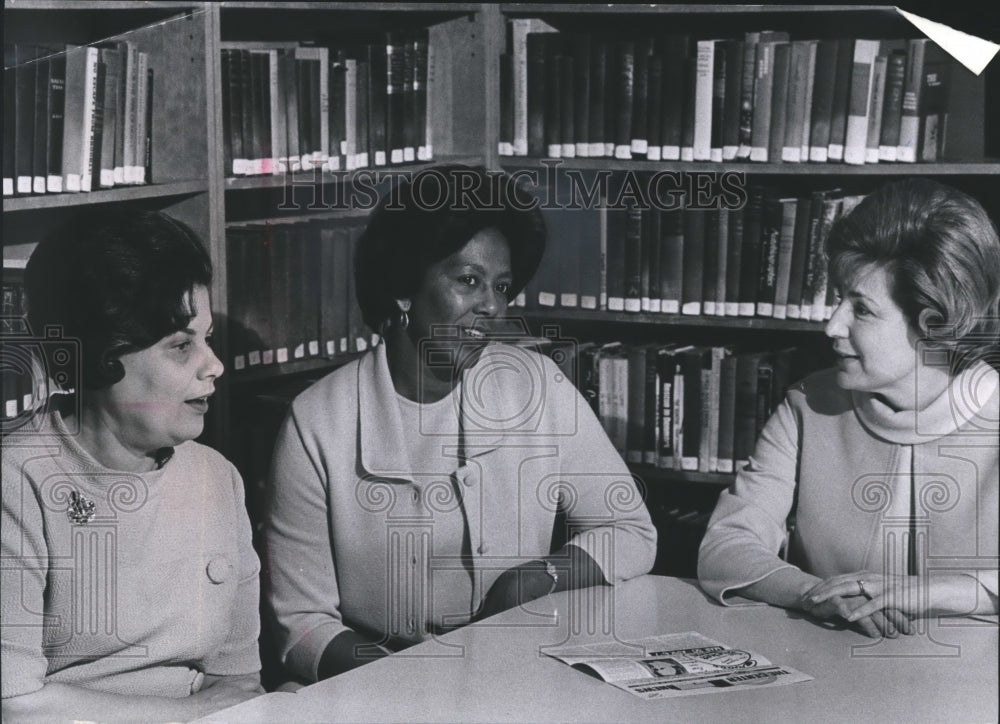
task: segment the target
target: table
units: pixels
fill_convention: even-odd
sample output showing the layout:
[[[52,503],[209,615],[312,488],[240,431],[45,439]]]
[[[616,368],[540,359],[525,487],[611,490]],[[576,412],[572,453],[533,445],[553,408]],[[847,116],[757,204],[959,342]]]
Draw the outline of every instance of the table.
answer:
[[[722,607],[710,601],[691,580],[645,575],[614,587],[600,587],[552,595],[293,693],[270,693],[198,721],[211,722],[708,722],[737,720],[747,722],[997,722],[998,690],[998,630],[995,623],[959,618],[923,622],[919,635],[876,641],[847,629],[821,625],[792,612],[765,605]],[[539,652],[545,647],[610,639],[635,640],[649,635],[694,631],[733,647],[744,648],[815,677],[812,681],[777,687],[644,701]]]

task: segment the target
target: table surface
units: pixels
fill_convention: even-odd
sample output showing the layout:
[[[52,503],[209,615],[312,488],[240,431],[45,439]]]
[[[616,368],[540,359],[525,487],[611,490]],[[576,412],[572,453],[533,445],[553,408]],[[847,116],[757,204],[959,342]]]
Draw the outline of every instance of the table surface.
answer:
[[[977,722],[998,721],[998,627],[993,623],[957,618],[922,622],[918,635],[874,641],[848,629],[825,626],[786,610],[763,605],[723,607],[711,602],[691,580],[645,575],[614,587],[600,587],[552,595],[293,693],[270,693],[198,721],[210,722],[677,722],[741,720],[751,722]],[[790,666],[814,677],[813,681],[755,690],[741,690],[645,701],[541,653],[547,647],[616,639],[628,642],[652,635],[695,631],[729,646],[751,650],[780,665]]]

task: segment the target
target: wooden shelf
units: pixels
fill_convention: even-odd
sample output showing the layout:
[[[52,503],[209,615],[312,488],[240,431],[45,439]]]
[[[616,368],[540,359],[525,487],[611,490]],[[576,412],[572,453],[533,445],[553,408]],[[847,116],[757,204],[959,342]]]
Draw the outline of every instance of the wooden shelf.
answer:
[[[576,3],[501,3],[500,10],[504,14],[515,15],[574,14],[578,13],[616,15],[681,14],[719,14],[812,13],[874,12],[881,13],[895,13],[895,7],[891,5],[865,5],[861,4],[837,5],[832,4],[820,5],[736,4],[664,3],[629,4],[607,3],[602,4]]]
[[[673,483],[684,483],[715,486],[729,486],[735,478],[735,473],[710,473],[660,468],[651,465],[629,464],[629,468],[632,473],[643,480],[648,488],[656,487]]]
[[[3,197],[3,213],[73,207],[109,203],[127,202],[147,199],[180,197],[201,193],[208,190],[208,183],[206,179],[160,184],[121,187],[84,193],[73,193],[53,194],[13,197]]]
[[[800,163],[693,162],[629,160],[604,158],[545,159],[524,157],[503,156],[499,160],[502,167],[544,170],[558,164],[558,170],[576,169],[590,170],[631,171],[655,173],[661,171],[699,173],[740,173],[751,175],[836,176],[857,176],[861,177],[880,176],[1000,176],[1000,161],[992,159],[963,162],[917,163],[910,164],[896,163],[853,165],[838,163]]]
[[[328,372],[356,359],[365,353],[349,353],[329,358],[313,358],[293,361],[285,363],[265,365],[258,365],[230,373],[229,383],[234,386],[278,378],[290,375],[319,371]]]
[[[391,12],[422,13],[442,13],[459,14],[477,12],[482,8],[480,3],[417,2],[413,3],[375,2],[356,3],[352,2],[297,1],[274,3],[261,2],[254,0],[226,0],[219,4],[222,10],[246,9],[255,10],[302,11],[347,12]]]
[[[530,310],[515,308],[508,311],[508,316],[520,315],[529,321],[539,322],[564,320],[578,322],[590,322],[684,327],[706,327],[751,330],[773,330],[778,331],[823,333],[824,322],[818,322],[757,317],[725,317],[694,315],[618,312],[602,310],[589,310],[566,308],[536,309]]]

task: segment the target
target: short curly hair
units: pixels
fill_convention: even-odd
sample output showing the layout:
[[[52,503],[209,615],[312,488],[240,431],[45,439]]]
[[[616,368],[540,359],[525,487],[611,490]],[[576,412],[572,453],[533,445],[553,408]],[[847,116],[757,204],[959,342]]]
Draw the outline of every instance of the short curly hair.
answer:
[[[46,327],[57,326],[65,337],[78,339],[81,351],[81,379],[73,382],[85,389],[102,389],[120,380],[124,372],[118,359],[124,353],[148,348],[166,336],[186,327],[196,314],[190,294],[197,285],[210,286],[213,264],[199,237],[185,224],[157,211],[107,208],[96,211],[87,211],[54,231],[39,243],[29,259],[25,275],[29,324],[34,335],[43,335]]]
[[[429,267],[460,249],[481,230],[494,227],[501,232],[509,245],[512,268],[512,284],[507,299],[513,299],[525,286],[537,270],[545,248],[546,232],[537,201],[504,172],[488,172],[484,168],[453,164],[428,168],[402,179],[383,196],[358,240],[355,252],[355,274],[357,297],[364,322],[376,332],[399,312],[395,300],[413,296],[418,290]]]
[[[870,264],[887,270],[892,297],[914,329],[943,347],[968,351],[994,347],[1000,334],[1000,241],[994,224],[978,201],[961,190],[929,179],[915,178],[885,184],[863,199],[859,205],[833,225],[826,243],[834,281],[848,281]],[[921,315],[926,309],[932,313],[922,326]]]

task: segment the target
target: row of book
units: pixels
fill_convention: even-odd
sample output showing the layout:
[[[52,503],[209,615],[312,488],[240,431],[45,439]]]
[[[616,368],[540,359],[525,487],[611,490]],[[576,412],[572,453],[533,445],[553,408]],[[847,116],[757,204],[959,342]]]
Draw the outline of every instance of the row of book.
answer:
[[[766,351],[743,351],[723,346],[646,343],[636,344],[586,342],[579,346],[576,357],[580,391],[592,407],[613,444],[627,462],[683,471],[733,473],[748,461],[762,427],[783,398],[788,386],[816,367],[816,359],[795,348]]]
[[[701,39],[682,33],[623,37],[595,32],[560,32],[540,19],[508,20],[507,48],[500,58],[501,105],[499,151],[500,156],[599,157],[674,161],[841,162],[849,164],[938,161],[943,156],[952,58],[929,39],[869,39],[848,37],[792,40],[786,31],[746,32],[742,38]]]
[[[129,41],[117,41],[90,46],[14,44],[4,45],[4,121],[3,196],[89,191],[150,182],[152,150],[151,137],[154,71],[146,54]]]
[[[428,102],[430,48],[426,31],[409,33],[387,32],[383,41],[332,47],[291,43],[267,43],[225,42],[221,52],[224,152],[226,173],[233,176],[271,174],[311,170],[336,171],[433,159],[429,120],[433,109]]]
[[[688,208],[671,210],[634,206],[625,209],[573,210],[549,210],[549,247],[537,274],[514,304],[528,309],[574,308],[620,312],[768,318],[823,321],[831,317],[836,299],[823,246],[833,223],[856,206],[864,196],[846,194],[840,189],[817,190],[803,196],[786,195],[768,187],[748,186],[744,208],[699,210]]]
[[[353,269],[353,247],[362,227],[315,220],[274,224],[246,224],[227,228],[227,264],[229,287],[230,362],[235,371],[311,358],[327,358],[366,350],[379,339],[363,323],[355,293]]]
[[[19,275],[14,279],[5,267],[3,283],[0,287],[0,374],[2,378],[2,392],[4,433],[8,424],[23,418],[35,408],[39,397],[36,382],[38,378],[31,345],[18,342],[31,337],[26,323],[27,301],[23,280]]]

